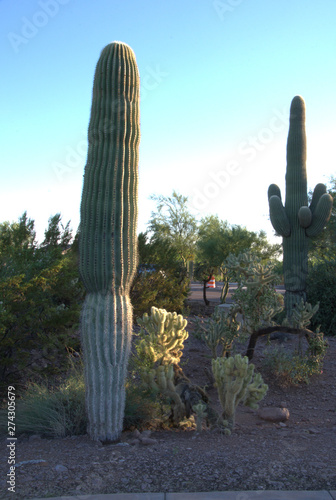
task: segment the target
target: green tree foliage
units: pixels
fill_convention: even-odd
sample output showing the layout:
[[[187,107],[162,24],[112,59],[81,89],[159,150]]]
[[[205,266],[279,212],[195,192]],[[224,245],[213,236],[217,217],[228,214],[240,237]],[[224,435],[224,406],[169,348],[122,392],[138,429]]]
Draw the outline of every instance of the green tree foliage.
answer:
[[[4,384],[7,380],[20,380],[35,376],[39,373],[56,373],[63,370],[68,348],[79,349],[79,343],[77,330],[79,321],[80,305],[83,295],[83,288],[78,276],[76,252],[71,248],[64,250],[66,244],[70,243],[69,224],[63,230],[59,228],[61,219],[59,213],[50,219],[44,243],[38,246],[35,240],[34,225],[25,212],[18,223],[1,223],[0,228],[1,265],[0,275],[0,383]]]
[[[311,240],[309,264],[308,265],[307,290],[307,300],[314,304],[319,302],[319,308],[317,312],[313,317],[311,321],[312,330],[319,327],[327,335],[336,335],[336,178],[331,178],[329,182],[329,187],[328,191],[333,199],[333,206],[331,216],[329,222],[320,234],[315,238]]]
[[[224,263],[229,255],[237,255],[249,249],[255,255],[265,261],[278,255],[280,251],[280,245],[270,245],[267,240],[265,232],[261,231],[257,233],[249,231],[245,228],[238,225],[230,226],[227,221],[222,221],[216,216],[209,216],[202,219],[198,228],[197,253],[197,263],[194,276],[197,280],[202,281],[204,286],[203,293],[205,303],[207,303],[205,288],[208,281],[212,274],[220,274],[225,275],[226,271]]]
[[[190,283],[185,272],[183,275],[177,271],[171,269],[163,271],[162,270],[138,272],[133,283],[130,296],[133,307],[133,315],[135,319],[142,316],[145,313],[149,313],[153,305],[159,308],[176,311],[182,314],[185,308],[185,302],[189,292],[189,287]]]
[[[237,225],[230,226],[227,221],[222,221],[216,216],[209,216],[202,219],[198,228],[197,255],[199,261],[204,262],[208,262],[210,266],[220,269],[227,257],[231,254],[237,255],[247,250],[251,251],[257,256],[265,260],[267,260],[278,255],[280,251],[280,245],[272,245],[268,243],[265,231],[255,232],[249,231],[244,227]]]
[[[34,228],[34,222],[27,217],[27,212],[24,212],[17,222],[11,223],[7,221],[0,224],[0,278],[13,276],[23,272],[29,274],[32,272],[32,263],[37,244],[35,239],[36,235]]]
[[[172,196],[168,197],[160,196],[154,196],[150,197],[157,202],[157,211],[152,213],[149,223],[149,230],[151,234],[151,242],[153,243],[159,240],[173,249],[174,249],[179,260],[186,266],[187,262],[194,259],[196,244],[196,231],[197,225],[195,217],[190,214],[187,206],[188,198],[173,191]]]
[[[336,258],[331,260],[321,259],[320,261],[310,264],[309,269],[309,273],[307,279],[307,300],[313,304],[319,303],[319,308],[317,312],[311,320],[311,327],[313,330],[319,327],[325,335],[336,336]]]
[[[171,243],[159,238],[155,238],[149,239],[148,233],[140,233],[138,236],[138,262],[140,268],[153,268],[163,270],[176,270],[182,267],[177,251]]]
[[[331,178],[329,182],[329,187],[328,191],[333,199],[333,205],[330,219],[326,226],[320,234],[316,237],[310,240],[310,251],[309,249],[310,261],[313,262],[320,261],[321,259],[328,260],[332,260],[336,258],[336,178]],[[310,198],[312,197],[312,193],[310,193]]]

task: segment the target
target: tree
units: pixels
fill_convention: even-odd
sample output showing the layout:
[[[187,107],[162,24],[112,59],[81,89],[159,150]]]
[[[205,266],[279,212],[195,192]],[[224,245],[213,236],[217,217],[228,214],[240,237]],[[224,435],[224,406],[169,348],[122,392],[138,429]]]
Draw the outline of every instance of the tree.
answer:
[[[336,178],[331,178],[329,182],[329,187],[328,191],[333,199],[333,205],[330,219],[326,226],[320,234],[316,237],[310,240],[310,250],[309,248],[310,261],[315,262],[321,259],[325,259],[329,260],[336,257]],[[312,192],[309,192],[310,202],[312,197]]]
[[[227,221],[222,221],[216,216],[209,216],[202,219],[198,229],[197,254],[198,265],[196,267],[196,275],[203,283],[203,294],[205,303],[207,304],[206,293],[206,285],[212,274],[221,272],[224,276],[226,273],[224,262],[230,254],[237,255],[247,250],[251,250],[259,257],[267,259],[279,252],[280,245],[270,245],[267,240],[266,235],[262,230],[258,233],[252,232],[241,226],[237,225],[230,226]]]
[[[60,368],[62,372],[67,355],[66,347],[79,348],[79,341],[77,331],[79,321],[80,305],[83,298],[83,286],[79,279],[76,251],[71,247],[64,253],[65,244],[68,248],[71,237],[68,223],[65,228],[61,224],[61,216],[57,214],[49,219],[49,226],[45,233],[46,238],[42,245],[38,245],[35,240],[34,222],[24,213],[16,223],[5,222],[0,224],[0,364],[0,385],[11,379],[25,377],[47,367],[49,372]]]
[[[11,223],[7,221],[0,224],[0,278],[6,276],[11,276],[15,274],[19,274],[26,271],[36,250],[36,234],[34,228],[35,222],[27,217],[27,213],[26,210],[18,220],[18,222],[13,222]]]
[[[49,218],[48,223],[48,227],[44,234],[45,234],[45,238],[42,244],[42,247],[58,247],[64,250],[68,247],[72,239],[72,233],[70,227],[70,222],[69,220],[65,227],[64,227],[61,221],[62,218],[60,212]]]
[[[187,207],[188,198],[173,191],[172,196],[168,197],[152,195],[151,199],[157,201],[157,211],[152,213],[149,223],[149,230],[151,234],[151,242],[161,241],[165,244],[169,244],[176,252],[178,259],[185,267],[188,261],[193,260],[196,248],[196,233],[197,225],[195,217],[190,214]]]

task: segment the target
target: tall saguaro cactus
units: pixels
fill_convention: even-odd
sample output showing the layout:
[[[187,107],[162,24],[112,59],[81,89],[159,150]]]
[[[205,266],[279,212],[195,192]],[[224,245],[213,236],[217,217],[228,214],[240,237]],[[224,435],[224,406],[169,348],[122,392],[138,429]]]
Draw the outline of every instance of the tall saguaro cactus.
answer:
[[[332,197],[327,193],[325,184],[317,184],[314,190],[311,203],[308,208],[306,161],[305,107],[304,99],[300,96],[295,96],[292,101],[290,109],[290,123],[287,144],[286,198],[284,207],[283,206],[279,187],[274,184],[269,185],[268,193],[271,222],[276,232],[283,237],[283,264],[285,288],[285,304],[287,316],[291,316],[294,305],[299,303],[301,299],[306,300],[306,279],[308,271],[308,242],[310,237],[318,236],[330,218],[333,202]]]
[[[89,145],[84,177],[81,205],[79,270],[87,292],[82,310],[81,327],[81,337],[84,357],[87,413],[89,422],[88,431],[91,438],[105,442],[118,440],[122,431],[125,403],[125,382],[132,332],[132,309],[129,294],[137,263],[137,239],[136,235],[137,217],[138,155],[140,136],[139,111],[139,76],[135,56],[131,48],[121,42],[113,42],[103,49],[97,64],[94,79],[92,103],[88,137]]]

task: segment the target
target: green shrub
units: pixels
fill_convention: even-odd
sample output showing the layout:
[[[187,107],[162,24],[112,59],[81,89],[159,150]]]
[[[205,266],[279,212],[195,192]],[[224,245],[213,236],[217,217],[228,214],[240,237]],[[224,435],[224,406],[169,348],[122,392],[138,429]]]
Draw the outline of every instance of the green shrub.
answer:
[[[78,367],[74,365],[67,378],[56,388],[51,387],[46,383],[31,383],[24,394],[17,400],[16,423],[16,430],[17,434],[38,434],[44,437],[52,438],[86,434],[85,391],[83,373],[81,363]]]
[[[135,427],[139,429],[150,426],[154,426],[161,421],[160,411],[161,413],[160,405],[154,393],[145,387],[132,381],[128,380],[126,383],[126,400],[123,426],[124,430],[131,429]]]
[[[309,270],[307,281],[307,299],[309,302],[314,304],[319,302],[319,309],[312,319],[310,328],[314,330],[319,326],[321,330],[327,335],[332,336],[336,336],[336,259],[328,261],[321,261],[311,266]]]
[[[49,268],[43,270],[29,280],[24,274],[8,277],[0,281],[0,294],[1,298],[0,307],[0,385],[5,386],[8,381],[13,384],[29,377],[38,380],[34,377],[42,373],[47,374],[60,373],[67,369],[67,348],[79,350],[79,338],[77,332],[79,323],[80,305],[83,294],[83,287],[79,281],[77,269],[74,267],[73,256],[65,255],[62,259]]]
[[[322,373],[323,363],[328,344],[324,339],[323,333],[318,332],[310,340],[308,349],[303,353],[299,351],[292,352],[288,352],[282,347],[278,347],[265,350],[265,357],[263,362],[263,366],[271,375],[275,377],[279,384],[284,386],[297,385],[304,383],[308,384],[311,376],[320,374]]]
[[[61,381],[52,386],[46,382],[29,384],[25,392],[17,399],[16,422],[16,435],[29,434],[37,434],[47,438],[52,438],[87,434],[87,418],[85,404],[85,388],[83,366],[81,359],[74,360],[70,358],[69,363],[71,367],[67,376]],[[136,427],[140,429],[146,427],[160,424],[162,409],[154,394],[134,379],[131,373],[126,383],[126,399],[124,423],[124,430]],[[0,410],[0,418],[1,424],[0,431],[1,435],[7,434],[7,407]]]
[[[142,317],[144,313],[150,313],[151,308],[155,303],[155,307],[165,309],[169,311],[175,311],[180,314],[184,312],[185,304],[189,291],[190,282],[186,275],[179,271],[167,270],[157,270],[153,272],[138,272],[138,273],[133,283],[130,296],[133,307],[133,317],[136,318]]]

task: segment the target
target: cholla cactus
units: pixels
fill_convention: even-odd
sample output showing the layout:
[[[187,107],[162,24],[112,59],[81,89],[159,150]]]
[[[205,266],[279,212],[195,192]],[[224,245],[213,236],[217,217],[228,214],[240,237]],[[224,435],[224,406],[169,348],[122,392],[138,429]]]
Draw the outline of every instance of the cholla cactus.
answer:
[[[184,346],[184,341],[188,338],[189,334],[185,329],[187,325],[187,320],[181,315],[177,315],[177,312],[172,313],[165,310],[152,307],[150,316],[146,313],[140,318],[136,321],[141,327],[140,335],[141,339],[138,346],[138,354],[142,354],[149,357],[153,363],[158,362],[161,364],[167,364],[171,363],[178,364],[182,355],[182,351]]]
[[[285,303],[287,318],[291,317],[294,306],[302,300],[306,301],[306,279],[308,272],[308,248],[309,238],[315,237],[322,231],[329,219],[332,211],[333,199],[327,192],[325,184],[317,184],[314,190],[311,203],[308,208],[306,161],[305,105],[302,96],[297,96],[292,99],[290,110],[290,124],[287,143],[286,199],[283,206],[279,187],[274,184],[269,185],[268,196],[271,222],[277,234],[283,237],[283,265],[285,289]]]
[[[233,430],[235,423],[235,414],[237,406],[241,402],[245,405],[255,409],[258,408],[258,403],[267,393],[268,387],[263,381],[260,374],[254,374],[254,365],[249,363],[248,358],[237,354],[236,356],[228,358],[218,358],[212,361],[212,369],[216,384],[220,401],[223,411],[223,419],[227,421],[229,430]]]
[[[241,327],[242,331],[250,334],[262,327],[272,325],[272,318],[283,310],[284,305],[282,294],[277,293],[274,286],[276,277],[273,271],[274,265],[270,263],[263,265],[258,258],[250,252],[246,252],[235,256],[231,254],[227,260],[227,265],[230,270],[235,276],[238,282],[238,287],[234,294],[234,300],[243,318]]]
[[[144,383],[156,394],[161,394],[173,402],[173,422],[178,423],[185,417],[186,413],[185,405],[181,399],[174,382],[174,368],[173,363],[169,365],[160,365],[147,371],[144,370],[141,375]]]
[[[319,303],[313,307],[310,303],[306,302],[302,300],[297,304],[295,308],[293,308],[292,314],[290,322],[286,319],[283,323],[285,327],[289,324],[293,326],[294,328],[303,329],[307,328],[310,324],[311,318],[315,315],[319,308]]]
[[[224,356],[231,350],[234,339],[238,337],[240,326],[236,319],[236,314],[232,313],[228,313],[217,306],[212,316],[203,322],[199,318],[195,317],[195,324],[196,328],[194,332],[194,336],[205,342],[205,343],[210,350],[214,359],[218,356],[218,348],[220,345],[220,351],[219,356]]]
[[[186,409],[178,391],[179,387],[175,386],[174,377],[174,366],[179,364],[182,353],[184,342],[188,337],[188,333],[185,329],[187,325],[187,320],[175,312],[171,313],[165,310],[152,307],[150,316],[146,312],[141,319],[136,320],[141,327],[139,338],[136,348],[141,368],[140,374],[144,383],[152,390],[156,393],[160,393],[164,396],[170,399],[173,403],[173,419],[175,423],[179,422],[186,416]]]
[[[202,430],[202,425],[203,421],[207,416],[206,407],[207,406],[201,402],[203,401],[201,401],[197,404],[192,406],[193,411],[196,413],[196,428],[197,432],[201,432]]]

